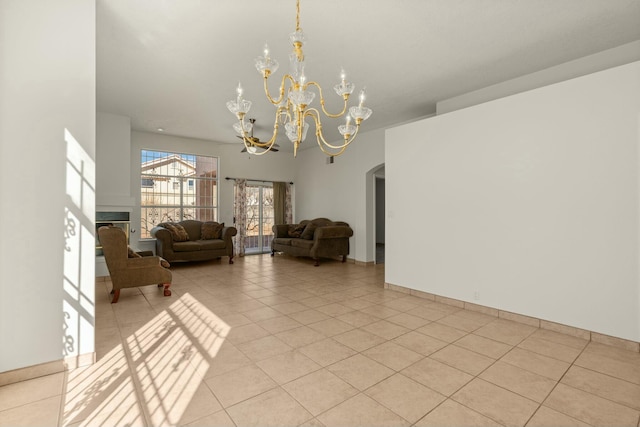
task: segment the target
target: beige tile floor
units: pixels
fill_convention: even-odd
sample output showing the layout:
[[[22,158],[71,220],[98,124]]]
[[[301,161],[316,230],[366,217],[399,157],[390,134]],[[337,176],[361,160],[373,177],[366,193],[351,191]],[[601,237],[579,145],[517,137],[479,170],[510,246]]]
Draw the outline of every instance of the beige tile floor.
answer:
[[[96,328],[97,364],[85,368],[0,387],[0,425],[209,426],[519,426],[639,426],[640,414],[640,354],[383,289],[383,266],[367,267],[328,261],[316,268],[309,260],[267,255],[239,258],[233,266],[220,262],[174,266],[173,297],[164,298],[156,286],[124,290],[117,305],[108,303],[109,282],[97,283]]]

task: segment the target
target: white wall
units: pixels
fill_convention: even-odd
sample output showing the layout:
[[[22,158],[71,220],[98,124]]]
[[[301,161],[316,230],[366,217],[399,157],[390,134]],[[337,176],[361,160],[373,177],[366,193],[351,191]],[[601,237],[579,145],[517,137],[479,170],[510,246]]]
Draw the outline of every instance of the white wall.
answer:
[[[51,2],[24,0],[3,0],[0,4],[0,146],[0,209],[3,227],[0,251],[0,372],[63,359],[93,352],[94,298],[94,228],[95,88],[95,5],[92,1],[62,0]]]
[[[131,159],[131,129],[130,118],[124,116],[97,112],[96,135],[96,156],[97,160],[96,169],[96,185],[97,197],[96,204],[103,209],[122,207],[133,207],[134,200],[130,191],[130,174],[121,172],[128,171]]]
[[[241,153],[243,143],[227,144],[197,139],[192,139],[152,133],[133,131],[131,135],[131,160],[130,169],[131,173],[130,190],[135,199],[136,206],[140,206],[140,151],[144,149],[216,156],[220,158],[219,221],[228,224],[233,224],[233,211],[234,181],[226,181],[224,177],[243,178],[272,181],[284,181],[289,182],[294,180],[295,163],[292,154],[280,152],[266,154],[262,156],[250,156],[246,153]],[[140,213],[138,209],[134,209],[132,216],[132,227],[139,229],[140,225]],[[137,246],[142,249],[149,248],[144,242]]]
[[[438,102],[435,109],[439,115],[503,97],[545,86],[601,71],[614,67],[632,63],[640,60],[640,40],[600,52],[516,78]]]
[[[327,164],[327,156],[320,151],[311,133],[303,144],[311,147],[298,153],[296,160],[296,186],[295,221],[320,217],[348,222],[354,231],[354,235],[350,240],[350,258],[364,262],[374,261],[375,252],[374,229],[374,178],[372,170],[384,163],[384,130],[360,133],[356,139],[341,156],[336,157],[334,164]],[[366,131],[366,121],[362,126]]]
[[[639,228],[638,149],[640,130],[640,62],[626,65],[387,130],[386,159],[387,232],[385,270],[386,282],[632,340],[640,341],[640,305],[638,249]]]

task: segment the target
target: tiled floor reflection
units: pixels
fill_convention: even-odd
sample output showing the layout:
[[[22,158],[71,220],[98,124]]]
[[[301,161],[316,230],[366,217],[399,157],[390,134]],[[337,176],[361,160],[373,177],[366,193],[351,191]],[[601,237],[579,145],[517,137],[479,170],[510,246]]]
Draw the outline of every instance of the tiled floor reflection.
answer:
[[[96,317],[97,363],[93,366],[0,387],[0,426],[68,426],[451,426],[640,426],[640,354],[521,324],[383,289],[383,265],[365,267],[328,261],[315,268],[310,260],[267,255],[238,258],[234,266],[221,261],[173,266],[173,296],[165,298],[156,286],[122,291],[119,304],[109,304],[109,283],[98,282]]]

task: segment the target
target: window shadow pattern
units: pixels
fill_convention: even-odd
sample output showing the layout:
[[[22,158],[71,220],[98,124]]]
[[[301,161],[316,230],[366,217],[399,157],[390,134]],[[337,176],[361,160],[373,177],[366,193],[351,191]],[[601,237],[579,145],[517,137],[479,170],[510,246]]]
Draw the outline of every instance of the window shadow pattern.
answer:
[[[184,413],[231,329],[228,325],[191,295],[187,293],[130,335],[95,364],[86,368],[69,371],[61,425],[114,425],[123,426],[146,425],[178,425]]]

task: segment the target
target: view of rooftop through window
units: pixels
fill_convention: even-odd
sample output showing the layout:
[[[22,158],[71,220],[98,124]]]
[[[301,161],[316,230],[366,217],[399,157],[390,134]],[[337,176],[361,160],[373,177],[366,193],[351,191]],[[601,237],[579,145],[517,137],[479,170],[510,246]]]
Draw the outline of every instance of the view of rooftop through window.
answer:
[[[145,150],[141,150],[141,238],[151,238],[150,230],[159,223],[168,222],[176,222],[186,219],[194,219],[202,221],[217,221],[218,193],[218,157]]]

